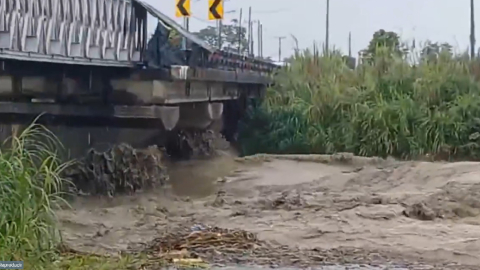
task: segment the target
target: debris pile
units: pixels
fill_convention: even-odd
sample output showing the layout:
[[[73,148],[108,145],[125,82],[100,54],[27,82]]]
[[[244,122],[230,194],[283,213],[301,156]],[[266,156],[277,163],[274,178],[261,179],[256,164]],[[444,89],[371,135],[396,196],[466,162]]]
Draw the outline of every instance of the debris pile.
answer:
[[[73,166],[66,172],[66,176],[74,185],[77,192],[92,195],[105,195],[112,196],[119,193],[132,193],[145,188],[150,188],[159,185],[164,185],[168,180],[168,176],[166,168],[163,164],[164,155],[163,151],[154,146],[141,150],[135,149],[126,144],[120,144],[115,146],[104,152],[100,152],[93,149],[89,150],[85,158]]]
[[[180,262],[205,262],[222,265],[230,264],[255,265],[269,265],[273,267],[282,266],[291,266],[304,267],[322,264],[326,262],[331,262],[335,263],[339,262],[354,261],[361,254],[361,250],[353,249],[335,249],[331,250],[311,249],[302,249],[275,244],[265,241],[259,240],[255,234],[241,230],[234,230],[215,227],[209,227],[201,225],[195,225],[189,228],[183,228],[175,233],[166,234],[150,242],[145,250],[151,257],[175,263]]]
[[[258,252],[265,254],[267,250],[271,250],[270,246],[265,242],[258,240],[255,234],[241,230],[235,230],[195,225],[190,228],[183,228],[173,233],[166,234],[150,242],[145,251],[154,256],[168,260],[191,258],[199,258],[214,263],[242,262],[249,261],[256,257]]]
[[[168,145],[167,150],[170,157],[176,159],[174,158],[184,159],[199,158],[210,157],[214,155],[216,151],[216,142],[220,139],[218,134],[210,130],[202,131],[204,130],[181,130],[177,133],[173,134],[168,138]]]
[[[210,130],[205,131],[197,131],[183,132],[181,133],[182,139],[186,141],[190,148],[192,152],[192,157],[201,157],[212,156],[215,152],[215,148],[213,144],[216,137],[214,132]]]
[[[198,225],[186,230],[186,228],[175,233],[167,234],[162,237],[154,239],[150,244],[148,250],[156,253],[160,256],[164,256],[173,251],[189,250],[189,252],[205,254],[211,251],[220,252],[236,252],[240,250],[250,250],[260,245],[260,243],[256,236],[252,233],[241,230],[232,230],[215,227],[198,227]]]

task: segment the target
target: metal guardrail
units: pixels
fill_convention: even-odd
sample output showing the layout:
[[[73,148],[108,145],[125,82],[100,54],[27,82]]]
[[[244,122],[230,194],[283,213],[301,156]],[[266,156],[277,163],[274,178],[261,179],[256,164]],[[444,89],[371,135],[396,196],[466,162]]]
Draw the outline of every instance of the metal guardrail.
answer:
[[[146,11],[137,4],[128,0],[20,0],[0,0],[0,58],[19,60],[48,62],[68,64],[76,64],[108,66],[128,66],[137,61],[142,61],[141,57],[146,43],[139,38],[141,32],[146,32]]]
[[[147,12],[170,27],[182,36],[201,47],[209,53],[208,61],[211,63],[230,68],[252,70],[263,72],[273,72],[278,66],[271,62],[259,59],[217,49],[211,46],[200,38],[186,30],[181,25],[149,4],[141,0],[133,0],[136,2],[147,10]]]

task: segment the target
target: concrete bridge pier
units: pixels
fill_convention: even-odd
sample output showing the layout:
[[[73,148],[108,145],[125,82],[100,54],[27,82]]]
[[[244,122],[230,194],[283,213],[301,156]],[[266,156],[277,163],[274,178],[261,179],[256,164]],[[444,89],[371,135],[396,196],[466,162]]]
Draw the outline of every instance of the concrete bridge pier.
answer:
[[[177,125],[180,118],[180,107],[178,106],[158,106],[157,110],[160,110],[160,118],[165,129],[165,130],[169,131],[175,128]]]
[[[200,103],[185,104],[180,105],[180,115],[177,126],[180,129],[205,129],[209,126],[216,120],[222,119],[223,109],[223,103],[219,102],[213,103],[204,102]]]

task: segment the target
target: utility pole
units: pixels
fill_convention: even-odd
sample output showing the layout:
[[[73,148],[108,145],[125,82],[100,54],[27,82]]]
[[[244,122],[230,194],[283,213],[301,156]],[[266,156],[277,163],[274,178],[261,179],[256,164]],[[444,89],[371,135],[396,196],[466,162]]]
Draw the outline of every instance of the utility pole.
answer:
[[[260,56],[263,57],[263,24],[260,23]]]
[[[471,59],[474,59],[475,57],[475,41],[476,43],[475,36],[475,26],[474,7],[474,0],[470,0],[470,17],[471,15],[470,22],[470,47]]]
[[[189,30],[189,17],[185,17],[187,16],[183,17],[183,26],[188,32]],[[187,45],[187,41],[186,37],[183,37],[182,40],[182,48],[185,52],[186,51],[188,47]]]
[[[257,28],[257,54],[260,58],[261,56],[261,23],[262,22],[258,21]]]
[[[241,55],[242,49],[242,32],[242,9],[241,7],[239,15],[238,28],[238,54]]]
[[[282,48],[282,40],[286,38],[287,37],[281,36],[283,37],[277,37],[279,41],[279,46],[278,55],[279,59],[278,57],[279,60],[277,61],[282,62],[281,56]]]
[[[352,57],[351,44],[351,32],[349,32],[348,45],[348,51],[349,57]]]
[[[222,32],[223,24],[222,20],[217,20],[218,34],[218,38],[217,36],[218,42],[218,49],[221,50],[222,48]]]
[[[260,58],[262,55],[262,42],[260,41],[262,38],[262,24],[259,20],[258,22],[257,27],[257,54]]]
[[[253,30],[253,24],[252,22],[251,30],[252,34],[251,35],[251,41],[250,48],[251,56],[253,57],[255,54],[254,45]]]
[[[330,4],[330,0],[326,0],[326,29],[325,46],[325,50],[327,54],[329,51],[329,14]]]
[[[253,8],[249,7],[248,22],[248,29],[247,46],[247,55],[250,55],[251,53],[251,49],[250,47],[252,38],[253,38],[251,31],[252,31],[252,24],[251,17],[252,9]]]
[[[252,57],[253,57],[255,53],[253,52],[255,52],[254,47],[254,40],[253,31],[254,33],[253,28],[254,28],[253,26],[255,21],[252,21],[252,22],[250,26],[250,34],[251,32],[250,37],[251,35],[250,40],[250,44],[249,42],[250,49],[250,53]]]

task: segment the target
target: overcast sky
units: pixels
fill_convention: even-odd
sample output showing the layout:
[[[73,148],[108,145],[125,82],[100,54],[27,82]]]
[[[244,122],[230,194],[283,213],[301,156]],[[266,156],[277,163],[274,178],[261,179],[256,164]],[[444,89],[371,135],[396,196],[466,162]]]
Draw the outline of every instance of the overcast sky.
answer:
[[[469,21],[470,13],[468,0],[330,0],[330,44],[340,48],[343,52],[348,53],[348,33],[352,32],[352,50],[353,54],[366,47],[373,33],[377,30],[382,28],[386,30],[398,32],[404,39],[422,41],[429,40],[452,43],[459,50],[467,49],[469,41]],[[321,44],[325,38],[325,22],[326,0],[225,0],[225,11],[235,11],[225,15],[225,22],[238,17],[240,8],[243,8],[243,18],[248,19],[248,7],[252,7],[252,19],[262,21],[264,31],[264,56],[269,56],[278,59],[278,36],[285,36],[282,47],[283,53],[282,58],[292,53],[293,43],[292,34],[298,39],[300,48],[312,47],[314,40]],[[215,21],[208,21],[208,0],[192,0],[191,8],[193,17],[190,21],[190,30],[195,31],[210,25],[215,26]],[[175,19],[175,0],[144,0],[171,17]],[[480,29],[480,1],[478,1],[476,15],[478,19],[478,29]],[[480,34],[478,38],[480,44]]]

